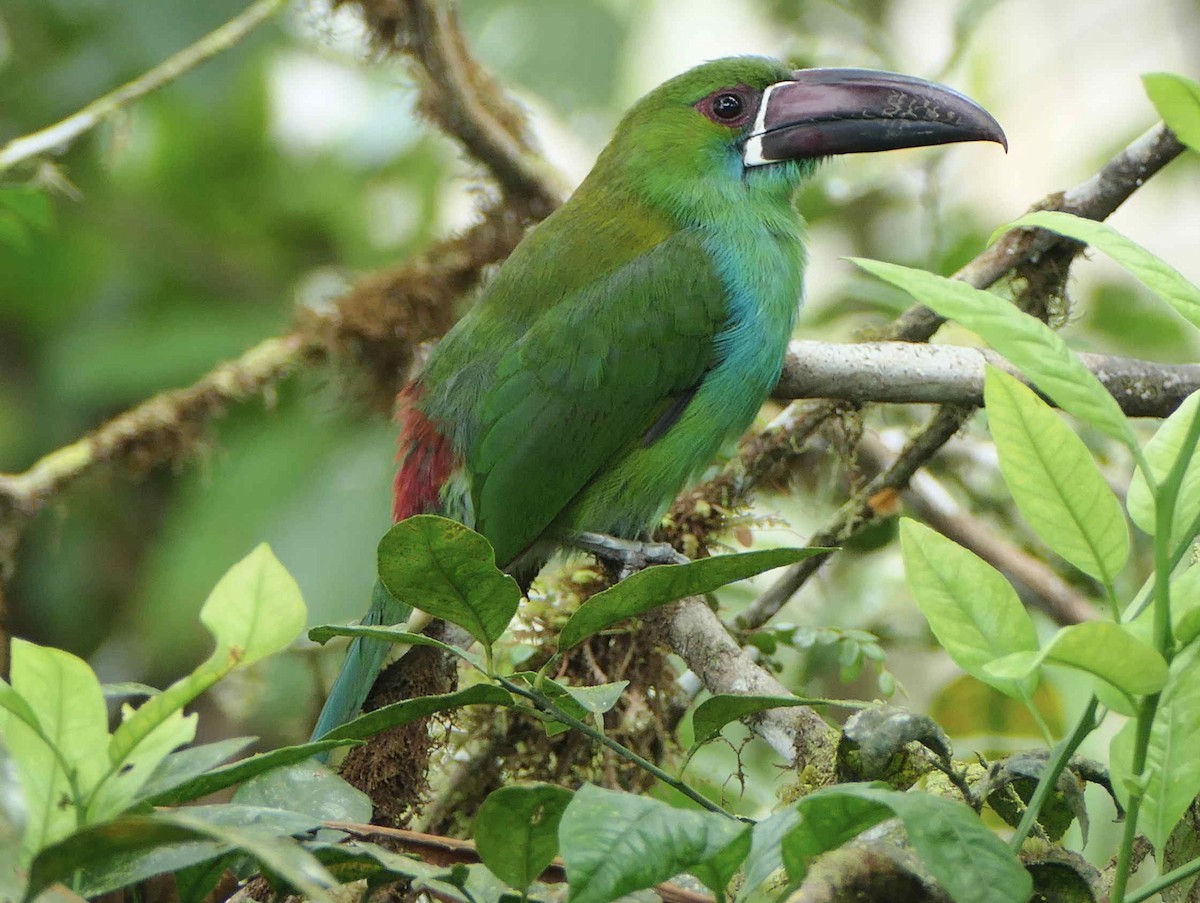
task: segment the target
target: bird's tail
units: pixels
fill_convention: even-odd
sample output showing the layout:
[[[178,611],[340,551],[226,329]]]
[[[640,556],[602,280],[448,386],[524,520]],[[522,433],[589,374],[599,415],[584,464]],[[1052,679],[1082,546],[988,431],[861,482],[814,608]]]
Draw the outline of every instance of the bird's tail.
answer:
[[[321,712],[311,738],[315,740],[357,716],[384,664],[392,644],[385,641],[368,638],[355,638],[351,642],[344,662]],[[360,623],[366,626],[379,626],[404,625],[412,611],[411,606],[399,601],[377,580],[373,588],[370,609]]]

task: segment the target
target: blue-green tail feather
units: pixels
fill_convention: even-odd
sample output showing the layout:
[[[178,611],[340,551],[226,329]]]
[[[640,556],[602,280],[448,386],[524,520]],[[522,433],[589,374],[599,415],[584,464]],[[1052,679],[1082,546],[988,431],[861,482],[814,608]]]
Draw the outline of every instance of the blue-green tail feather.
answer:
[[[356,638],[350,643],[345,660],[318,719],[312,735],[315,740],[357,716],[377,678],[392,645],[384,641],[366,638]],[[377,580],[373,588],[370,609],[360,623],[369,626],[405,624],[412,610],[410,606],[398,600]]]

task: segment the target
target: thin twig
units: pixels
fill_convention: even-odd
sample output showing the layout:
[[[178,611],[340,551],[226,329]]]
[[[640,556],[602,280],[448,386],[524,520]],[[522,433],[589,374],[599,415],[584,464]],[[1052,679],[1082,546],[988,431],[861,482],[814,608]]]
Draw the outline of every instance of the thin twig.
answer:
[[[23,161],[43,154],[63,151],[76,139],[124,107],[176,79],[217,54],[227,50],[244,38],[248,33],[283,7],[287,0],[258,0],[238,15],[196,42],[131,81],[93,101],[75,113],[42,130],[11,140],[0,149],[0,173]]]

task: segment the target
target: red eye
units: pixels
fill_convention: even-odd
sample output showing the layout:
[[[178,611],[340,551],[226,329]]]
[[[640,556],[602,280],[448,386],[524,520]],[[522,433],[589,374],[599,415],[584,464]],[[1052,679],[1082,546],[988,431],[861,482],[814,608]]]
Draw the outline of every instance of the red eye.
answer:
[[[715,117],[722,120],[728,121],[736,119],[743,113],[745,106],[743,99],[735,93],[723,93],[716,96],[712,102],[712,110]]]
[[[738,85],[715,91],[694,104],[695,109],[711,121],[720,125],[740,129],[753,115],[758,94],[755,90],[743,85]]]

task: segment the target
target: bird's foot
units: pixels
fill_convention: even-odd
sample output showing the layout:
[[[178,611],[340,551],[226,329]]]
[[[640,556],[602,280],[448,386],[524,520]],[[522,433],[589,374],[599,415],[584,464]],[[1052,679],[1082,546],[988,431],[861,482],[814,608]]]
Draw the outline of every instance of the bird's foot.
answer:
[[[630,540],[594,532],[579,532],[572,535],[569,541],[570,545],[595,556],[604,563],[614,565],[617,572],[617,580],[622,579],[650,565],[675,564],[686,563],[690,560],[668,544]]]

